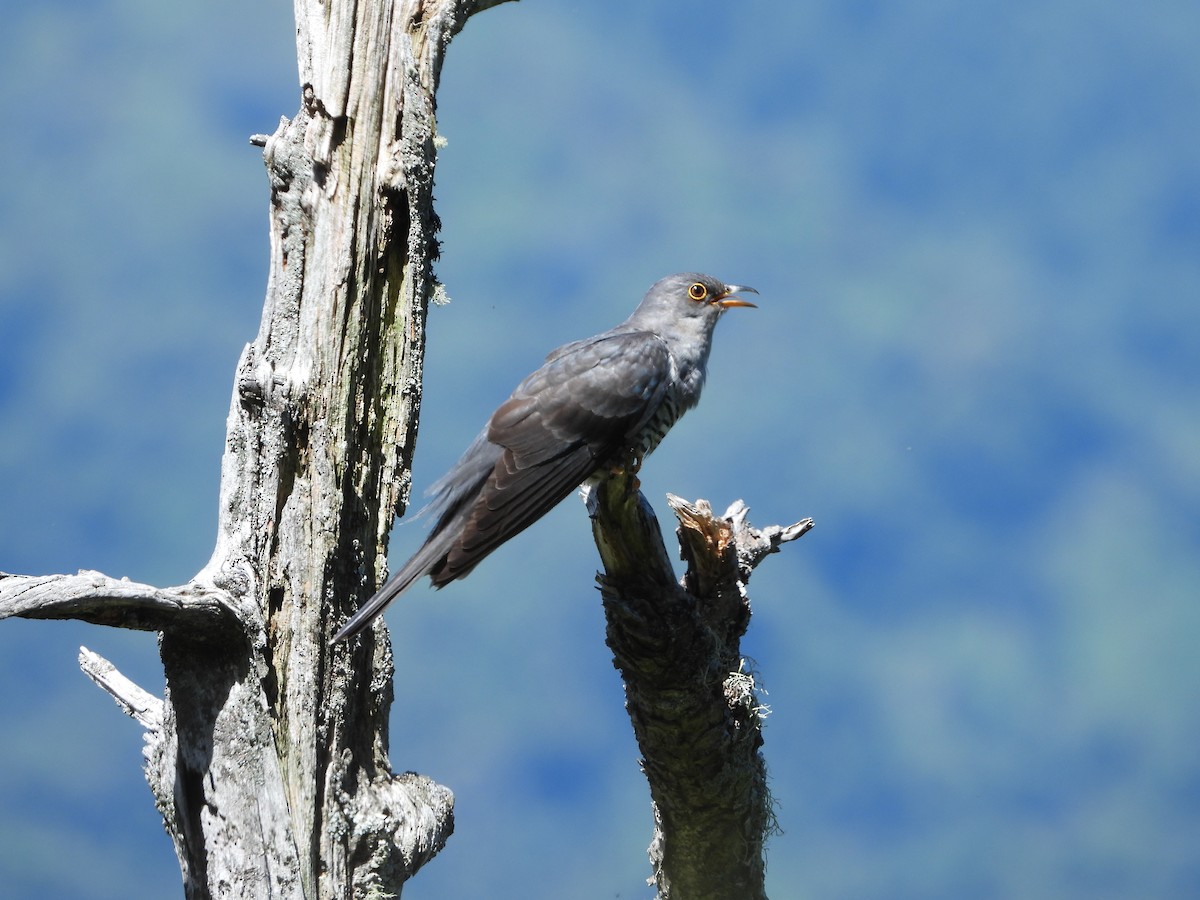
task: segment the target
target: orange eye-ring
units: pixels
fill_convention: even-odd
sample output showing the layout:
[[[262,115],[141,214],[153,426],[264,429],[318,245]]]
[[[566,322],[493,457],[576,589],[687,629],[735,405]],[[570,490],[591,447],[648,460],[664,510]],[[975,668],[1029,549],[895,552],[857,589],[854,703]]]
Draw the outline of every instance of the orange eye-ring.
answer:
[[[708,296],[708,290],[704,284],[697,282],[691,285],[688,291],[688,294],[691,299],[695,301],[702,301]]]

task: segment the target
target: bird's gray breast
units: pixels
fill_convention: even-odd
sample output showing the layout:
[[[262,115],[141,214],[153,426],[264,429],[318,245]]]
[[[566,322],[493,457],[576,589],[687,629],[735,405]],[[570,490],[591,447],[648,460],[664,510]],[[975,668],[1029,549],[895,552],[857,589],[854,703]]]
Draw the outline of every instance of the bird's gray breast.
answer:
[[[682,414],[675,391],[668,391],[667,395],[652,416],[646,423],[642,430],[633,440],[633,448],[638,456],[645,457],[655,449]]]
[[[682,415],[697,404],[704,377],[704,369],[688,365],[680,366],[676,357],[672,353],[669,385],[662,401],[632,442],[634,451],[643,458],[652,452]]]

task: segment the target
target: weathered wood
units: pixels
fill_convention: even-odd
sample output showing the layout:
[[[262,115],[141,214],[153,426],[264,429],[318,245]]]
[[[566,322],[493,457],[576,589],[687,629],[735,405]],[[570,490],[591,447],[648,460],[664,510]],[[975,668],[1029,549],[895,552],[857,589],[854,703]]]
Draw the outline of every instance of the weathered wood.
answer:
[[[687,571],[680,584],[675,578],[654,513],[628,476],[620,475],[592,490],[588,498],[594,535],[606,570],[599,580],[607,621],[607,640],[625,685],[626,705],[642,755],[642,765],[650,787],[655,827],[649,851],[660,900],[762,900],[765,896],[764,840],[774,824],[761,749],[764,707],[756,697],[754,675],[740,654],[740,640],[750,621],[750,605],[745,586],[755,565],[785,542],[796,539],[813,526],[809,519],[787,528],[752,529],[746,521],[747,508],[738,500],[723,517],[716,517],[705,500],[692,505],[671,496]]]
[[[156,735],[162,726],[164,707],[163,701],[149,693],[121,674],[112,663],[84,647],[80,649],[79,664],[82,671],[100,687],[112,696],[125,713],[145,727],[150,735]]]
[[[159,707],[95,654],[81,654],[83,669],[147,727],[147,777],[178,854],[188,897],[314,898],[391,895],[443,845],[453,826],[453,798],[448,790],[416,774],[392,775],[387,753],[392,660],[386,637],[330,647],[329,636],[376,584],[385,569],[386,535],[406,498],[420,399],[425,313],[437,287],[432,274],[438,223],[432,206],[436,88],[445,50],[468,16],[497,0],[394,0],[365,5],[296,0],[301,107],[272,134],[252,140],[263,148],[271,190],[269,283],[259,332],[239,358],[228,419],[216,545],[210,561],[189,585],[168,590],[124,582],[96,573],[51,577],[0,576],[0,614],[81,620],[159,631],[167,694]]]
[[[77,619],[97,624],[140,630],[185,629],[194,636],[209,635],[215,638],[238,629],[239,613],[230,594],[211,587],[195,583],[173,588],[159,588],[123,579],[117,579],[95,571],[83,570],[73,575],[23,576],[0,573],[0,619],[11,616],[35,619]]]

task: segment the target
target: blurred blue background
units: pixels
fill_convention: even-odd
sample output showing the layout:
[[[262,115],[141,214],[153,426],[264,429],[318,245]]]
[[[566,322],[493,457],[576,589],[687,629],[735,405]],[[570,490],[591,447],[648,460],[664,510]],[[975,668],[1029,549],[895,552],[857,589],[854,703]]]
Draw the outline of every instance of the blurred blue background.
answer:
[[[692,268],[760,288],[761,309],[731,313],[720,326],[705,399],[644,468],[644,490],[667,523],[663,493],[749,503],[757,525],[816,518],[816,530],[762,565],[751,584],[755,614],[745,646],[770,694],[765,748],[783,833],[770,842],[769,887],[772,898],[1197,898],[1200,887],[1200,7],[1192,2],[1034,2],[560,3],[530,0],[479,15],[449,49],[439,107],[438,209],[445,225],[440,273],[453,302],[430,312],[427,387],[415,481],[425,487],[457,456],[498,400],[555,345],[614,325],[659,275]],[[182,4],[123,2],[6,4],[0,42],[0,162],[0,570],[40,574],[90,568],[157,584],[183,583],[205,563],[214,540],[220,456],[235,359],[257,330],[267,265],[267,180],[248,137],[298,108],[291,7],[281,2]],[[405,893],[405,898],[645,898],[650,811],[592,583],[598,562],[582,507],[573,500],[441,594],[417,588],[387,614],[398,657],[392,762],[445,782],[457,793],[457,834]],[[76,669],[77,647],[87,644],[152,691],[163,686],[153,637],[66,623],[3,622],[0,628],[0,887],[4,898],[155,898],[180,894],[178,867],[140,773],[140,730]],[[396,530],[393,561],[409,553],[423,534],[420,524]]]

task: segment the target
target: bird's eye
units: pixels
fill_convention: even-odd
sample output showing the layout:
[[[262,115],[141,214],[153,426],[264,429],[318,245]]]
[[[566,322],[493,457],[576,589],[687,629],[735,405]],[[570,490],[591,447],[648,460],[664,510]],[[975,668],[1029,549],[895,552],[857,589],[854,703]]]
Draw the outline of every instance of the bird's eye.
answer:
[[[695,301],[702,301],[708,296],[708,290],[704,284],[697,282],[692,284],[688,290],[688,294],[691,299]]]

